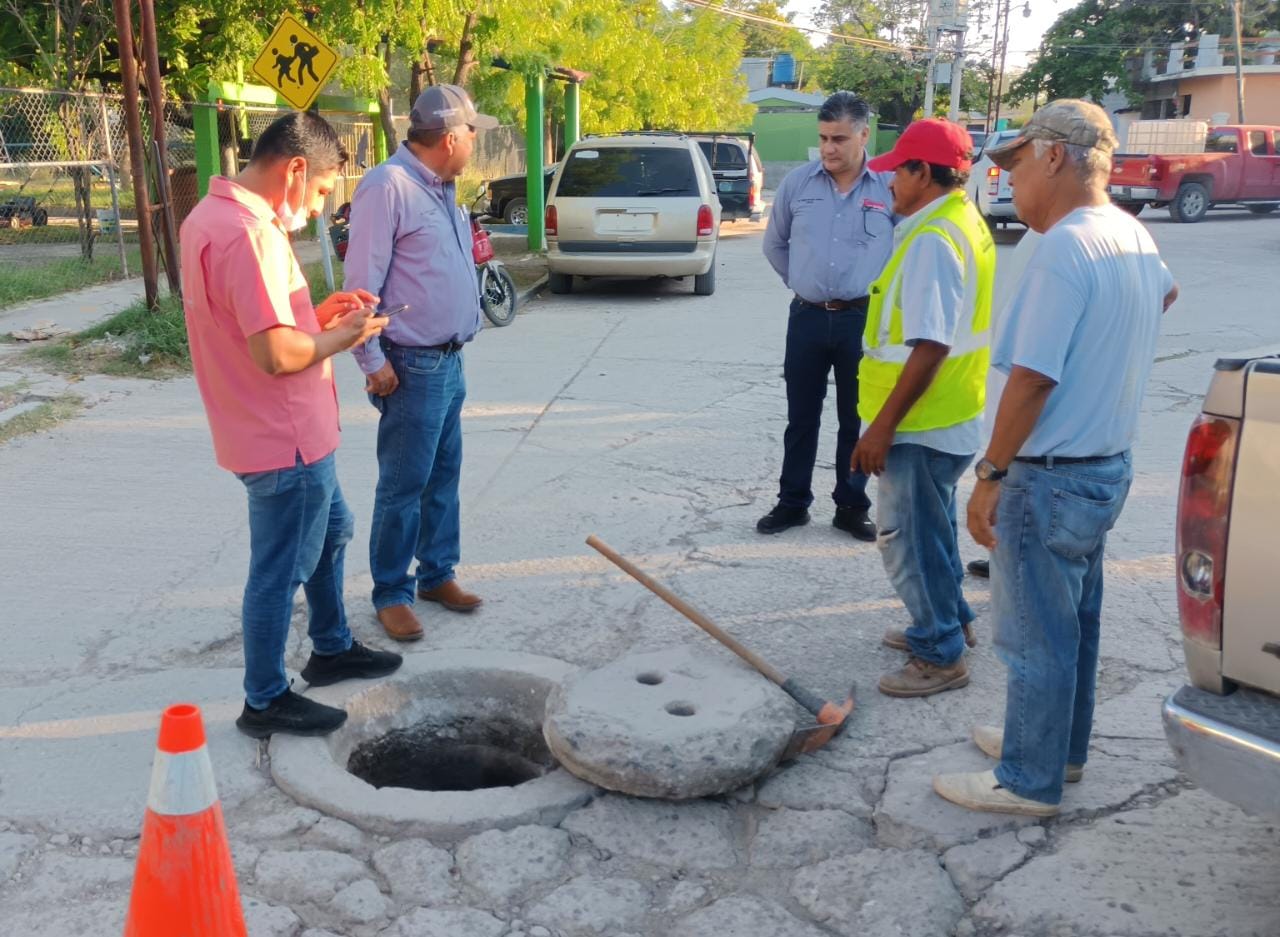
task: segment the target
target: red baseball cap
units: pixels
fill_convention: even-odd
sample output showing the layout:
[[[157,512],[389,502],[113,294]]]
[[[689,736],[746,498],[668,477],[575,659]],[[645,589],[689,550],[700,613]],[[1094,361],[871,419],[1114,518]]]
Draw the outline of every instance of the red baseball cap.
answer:
[[[931,118],[917,121],[909,125],[899,138],[891,151],[871,160],[868,165],[871,170],[877,172],[893,171],[905,162],[916,160],[964,171],[971,169],[972,140],[967,131],[958,124],[939,118]]]

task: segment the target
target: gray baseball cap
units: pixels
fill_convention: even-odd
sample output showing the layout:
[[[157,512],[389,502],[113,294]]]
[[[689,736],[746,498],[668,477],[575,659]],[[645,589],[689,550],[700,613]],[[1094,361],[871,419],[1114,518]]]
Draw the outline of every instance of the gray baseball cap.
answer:
[[[1098,149],[1109,156],[1117,148],[1117,138],[1106,112],[1096,104],[1080,99],[1058,99],[1047,104],[1034,113],[1017,137],[1000,146],[986,149],[983,154],[1002,169],[1008,169],[1013,153],[1030,141],[1038,139]]]
[[[410,128],[416,130],[445,130],[469,124],[478,129],[493,129],[499,126],[499,121],[494,117],[478,113],[468,94],[462,87],[454,85],[438,85],[429,87],[420,94],[412,108],[410,116]]]

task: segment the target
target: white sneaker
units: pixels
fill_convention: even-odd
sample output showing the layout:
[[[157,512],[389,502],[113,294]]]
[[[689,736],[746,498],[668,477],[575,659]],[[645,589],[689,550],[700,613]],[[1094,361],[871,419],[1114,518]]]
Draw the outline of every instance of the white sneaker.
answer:
[[[1054,816],[1060,811],[1058,806],[1021,797],[1002,787],[991,770],[984,772],[935,775],[932,786],[938,795],[953,803],[970,810],[1013,814],[1038,817]]]
[[[978,725],[973,730],[972,737],[977,747],[985,754],[998,761],[1002,759],[1003,729],[999,727],[986,725]],[[1068,764],[1065,769],[1064,780],[1068,783],[1076,783],[1082,781],[1084,766]]]

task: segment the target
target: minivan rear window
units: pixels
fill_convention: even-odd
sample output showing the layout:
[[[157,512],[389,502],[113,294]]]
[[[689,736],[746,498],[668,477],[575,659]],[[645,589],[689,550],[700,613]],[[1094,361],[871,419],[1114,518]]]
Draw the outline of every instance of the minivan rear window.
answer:
[[[572,197],[615,197],[630,198],[700,196],[692,158],[689,150],[664,147],[615,147],[576,150],[571,153],[562,173],[557,191],[557,198]]]

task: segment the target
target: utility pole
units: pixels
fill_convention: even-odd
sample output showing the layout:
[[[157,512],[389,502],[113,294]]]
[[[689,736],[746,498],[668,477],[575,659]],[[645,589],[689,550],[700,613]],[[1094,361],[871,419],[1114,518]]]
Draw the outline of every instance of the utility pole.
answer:
[[[960,117],[963,73],[965,29],[961,28],[955,32],[956,41],[955,56],[952,68],[951,81],[951,96],[948,117],[951,122],[958,122]]]
[[[1010,8],[1011,0],[1006,0],[1000,51],[1000,62],[996,80],[995,105],[994,116],[992,120],[992,132],[999,130],[998,126],[1002,99],[1004,78],[1009,37],[1010,21]]]
[[[940,33],[938,28],[931,26],[930,32],[926,87],[923,114],[924,118],[931,118],[934,112],[935,78],[938,40]]]
[[[1234,39],[1235,47],[1235,65],[1237,92],[1238,123],[1242,124],[1246,123],[1245,113],[1242,38],[1242,25],[1241,0],[1233,0]]]
[[[985,129],[989,133],[994,130],[993,113],[993,105],[996,93],[997,69],[996,64],[1001,50],[1001,29],[1002,17],[1007,18],[1011,0],[996,0],[995,11],[995,20],[993,30],[993,47],[991,61],[991,78],[989,82]]]

